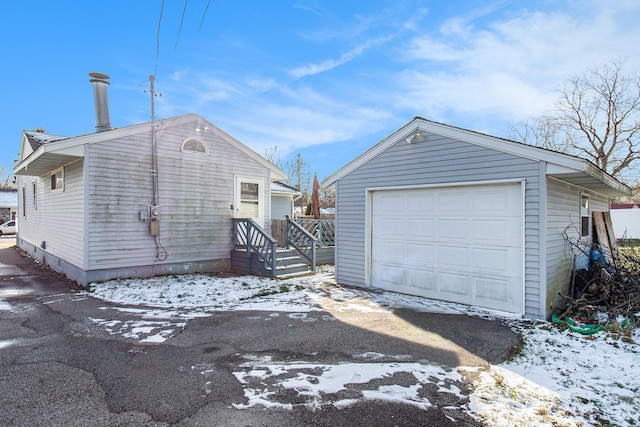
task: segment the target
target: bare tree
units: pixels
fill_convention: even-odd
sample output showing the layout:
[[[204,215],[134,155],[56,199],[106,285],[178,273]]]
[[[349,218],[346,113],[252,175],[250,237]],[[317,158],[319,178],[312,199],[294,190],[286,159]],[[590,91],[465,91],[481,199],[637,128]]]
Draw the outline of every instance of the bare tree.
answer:
[[[630,180],[640,158],[640,77],[624,74],[622,61],[613,61],[591,70],[582,75],[568,80],[563,88],[559,90],[560,96],[554,109],[547,114],[531,119],[518,126],[512,126],[512,132],[515,138],[529,144],[540,146],[580,156],[589,160],[610,174],[618,178]]]
[[[4,167],[0,167],[0,189],[15,189],[14,178],[11,172],[10,171],[6,171]]]
[[[327,189],[325,190],[321,190],[320,193],[320,207],[323,208],[330,208],[335,207],[335,190],[333,189]]]
[[[297,188],[302,193],[302,197],[296,205],[305,206],[309,200],[311,191],[310,186],[311,175],[308,163],[303,158],[299,152],[290,160],[284,163],[282,162],[280,153],[277,146],[265,148],[263,157],[285,171],[289,176],[287,183]]]
[[[277,146],[273,146],[275,147],[270,147],[265,149],[263,158],[264,157],[269,161],[282,169],[282,165],[280,153]]]
[[[304,206],[307,204],[310,194],[310,181],[311,177],[309,169],[309,164],[303,159],[301,154],[297,153],[294,158],[285,164],[285,169],[289,176],[289,184],[301,190],[302,196],[300,203]]]

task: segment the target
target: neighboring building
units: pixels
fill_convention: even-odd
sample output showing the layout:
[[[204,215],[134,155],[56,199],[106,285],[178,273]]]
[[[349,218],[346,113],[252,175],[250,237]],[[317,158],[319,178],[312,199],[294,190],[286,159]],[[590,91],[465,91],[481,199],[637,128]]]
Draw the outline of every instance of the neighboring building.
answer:
[[[6,189],[2,188],[4,189],[0,189],[0,224],[5,222],[16,218],[18,205],[18,197],[16,189]]]
[[[611,204],[611,217],[615,235],[617,239],[640,239],[640,204]]]
[[[292,219],[294,218],[294,202],[300,197],[301,193],[298,189],[282,182],[271,182],[271,219],[282,220],[286,218],[287,216]]]
[[[586,160],[563,154],[422,119],[415,119],[324,180],[321,187],[336,189],[336,281],[341,284],[390,290],[519,314],[532,318],[550,317],[552,305],[561,301],[558,292],[568,292],[573,256],[563,236],[565,232],[574,240],[590,245],[592,229],[592,211],[609,211],[609,198],[630,194],[630,189]],[[589,264],[588,256],[577,254],[576,269]]]
[[[19,189],[17,245],[42,263],[82,284],[122,277],[143,277],[171,273],[229,271],[232,247],[232,217],[253,218],[264,230],[269,230],[270,217],[271,183],[288,179],[287,174],[231,136],[196,114],[192,114],[114,129],[108,123],[108,111],[97,93],[97,133],[68,138],[35,132],[24,132],[19,162],[14,171]],[[106,88],[108,76],[99,75],[91,82]]]

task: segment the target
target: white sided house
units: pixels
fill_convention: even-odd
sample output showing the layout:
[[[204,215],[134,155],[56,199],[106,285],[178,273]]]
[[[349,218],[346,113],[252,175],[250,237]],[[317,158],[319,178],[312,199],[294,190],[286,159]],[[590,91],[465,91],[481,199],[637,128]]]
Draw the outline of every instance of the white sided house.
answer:
[[[608,211],[610,197],[630,194],[630,189],[587,161],[579,158],[419,118],[415,119],[324,180],[321,187],[336,189],[336,281],[341,284],[394,291],[454,302],[536,318],[549,318],[553,304],[560,302],[559,292],[568,292],[574,255],[563,236],[565,230],[571,239],[589,245],[592,233],[592,211]],[[575,262],[575,269],[588,265],[589,257],[579,254]]]
[[[615,235],[617,239],[640,239],[640,204],[629,203],[625,204],[619,203],[611,205],[611,218],[613,223]]]
[[[271,183],[287,179],[287,174],[231,136],[196,114],[191,114],[115,129],[101,121],[99,107],[97,133],[68,138],[35,132],[24,132],[19,162],[14,170],[18,187],[18,246],[36,259],[81,284],[123,277],[146,277],[169,273],[230,271],[230,252],[234,248],[232,218],[251,218],[262,228],[269,230]],[[98,75],[93,84],[105,84],[104,75]]]

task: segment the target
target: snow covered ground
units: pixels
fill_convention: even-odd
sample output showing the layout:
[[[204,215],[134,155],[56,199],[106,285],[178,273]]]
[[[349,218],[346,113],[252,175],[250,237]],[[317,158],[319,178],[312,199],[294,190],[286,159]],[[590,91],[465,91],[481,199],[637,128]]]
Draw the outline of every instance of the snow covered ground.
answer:
[[[493,426],[539,426],[640,425],[640,333],[636,330],[630,337],[602,332],[590,337],[559,329],[546,322],[532,322],[504,317],[505,322],[522,335],[525,344],[520,354],[510,361],[479,372],[478,368],[460,367],[450,370],[434,365],[403,361],[403,356],[372,353],[354,356],[362,362],[331,365],[288,362],[248,357],[234,374],[244,388],[246,401],[236,403],[234,407],[243,408],[257,405],[291,408],[291,393],[297,393],[298,400],[315,410],[327,405],[346,406],[363,399],[379,399],[404,403],[426,409],[434,404],[422,390],[428,385],[443,393],[461,397],[460,384],[471,370],[475,372],[474,391],[464,409],[475,418]],[[117,280],[91,285],[90,296],[127,305],[118,309],[131,315],[130,321],[111,320],[107,316],[91,320],[113,334],[118,334],[150,343],[159,343],[177,334],[193,318],[229,310],[271,311],[273,316],[285,315],[301,321],[317,321],[317,317],[307,315],[320,310],[333,300],[336,310],[386,311],[401,307],[422,311],[500,318],[500,314],[484,312],[455,304],[386,292],[376,293],[345,288],[332,284],[333,270],[324,266],[316,276],[280,281],[249,276],[233,277],[216,277],[205,275],[188,275],[145,279]],[[193,367],[207,376],[208,367]],[[352,384],[367,384],[354,393]],[[397,362],[378,362],[392,356]]]

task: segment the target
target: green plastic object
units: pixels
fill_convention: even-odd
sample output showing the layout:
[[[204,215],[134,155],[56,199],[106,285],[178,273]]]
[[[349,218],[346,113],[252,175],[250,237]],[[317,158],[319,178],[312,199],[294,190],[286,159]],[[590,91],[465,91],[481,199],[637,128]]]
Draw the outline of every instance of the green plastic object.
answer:
[[[565,323],[571,330],[585,335],[589,335],[594,334],[604,329],[605,329],[606,325],[598,325],[594,324],[578,325],[575,322],[571,317],[567,316],[563,319],[558,319],[558,313],[552,313],[552,323]]]

